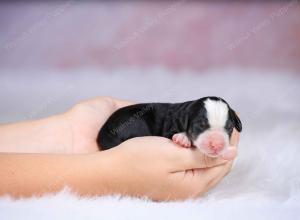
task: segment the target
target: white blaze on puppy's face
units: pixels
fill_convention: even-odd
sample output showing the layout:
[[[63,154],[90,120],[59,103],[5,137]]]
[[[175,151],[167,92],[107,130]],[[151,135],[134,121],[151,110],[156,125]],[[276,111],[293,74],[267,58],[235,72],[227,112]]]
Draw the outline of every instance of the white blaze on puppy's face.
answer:
[[[205,102],[204,100],[205,107],[207,111],[207,117],[211,128],[219,128],[223,129],[225,126],[228,116],[228,109],[229,111],[227,104],[221,101],[217,101],[209,99],[208,98]]]
[[[207,99],[204,103],[207,112],[207,116],[208,122],[210,127],[205,131],[198,136],[194,142],[194,145],[200,149],[201,151],[209,156],[214,157],[218,156],[226,150],[229,145],[229,136],[225,130],[225,126],[228,118],[228,112],[229,110],[227,104],[220,100],[215,100]]]

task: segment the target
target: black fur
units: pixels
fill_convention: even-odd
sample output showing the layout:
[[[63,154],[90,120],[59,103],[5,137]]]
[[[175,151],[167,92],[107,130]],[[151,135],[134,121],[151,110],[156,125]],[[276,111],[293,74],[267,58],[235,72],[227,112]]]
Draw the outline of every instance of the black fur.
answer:
[[[223,99],[216,97],[205,97],[198,100],[172,104],[168,103],[148,103],[131,105],[120,109],[113,113],[102,127],[98,135],[97,140],[98,145],[101,150],[105,150],[114,147],[127,140],[134,137],[149,136],[161,136],[171,139],[174,134],[182,132],[185,132],[192,142],[201,133],[208,129],[209,127],[206,110],[204,106],[204,101],[208,98],[215,100],[220,100],[226,103],[229,108],[229,116],[225,128],[230,137],[234,126],[238,131],[242,131],[242,124],[238,117],[235,113]]]

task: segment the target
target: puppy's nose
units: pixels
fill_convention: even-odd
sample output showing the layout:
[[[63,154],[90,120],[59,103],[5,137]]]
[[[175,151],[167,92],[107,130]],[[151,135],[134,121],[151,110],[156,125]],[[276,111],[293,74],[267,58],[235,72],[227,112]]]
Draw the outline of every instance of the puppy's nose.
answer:
[[[209,147],[214,151],[219,151],[223,150],[224,146],[224,143],[222,142],[212,142],[214,141],[210,142],[210,143]]]
[[[209,147],[210,149],[214,151],[220,151],[224,148],[225,142],[224,143],[224,138],[221,134],[215,133],[217,134],[213,134],[210,136]]]

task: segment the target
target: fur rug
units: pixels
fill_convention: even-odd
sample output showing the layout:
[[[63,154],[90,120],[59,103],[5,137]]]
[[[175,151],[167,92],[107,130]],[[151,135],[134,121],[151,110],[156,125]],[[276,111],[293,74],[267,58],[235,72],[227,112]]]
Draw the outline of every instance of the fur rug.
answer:
[[[63,73],[52,71],[42,74],[38,73],[20,74],[7,71],[0,75],[0,87],[3,88],[0,94],[0,100],[3,105],[0,109],[0,122],[16,121],[23,119],[44,117],[65,110],[81,99],[99,95],[108,95],[143,102],[157,101],[176,102],[194,99],[208,95],[222,96],[239,112],[243,123],[243,131],[239,147],[239,154],[234,168],[228,176],[216,187],[201,199],[182,202],[166,202],[156,203],[145,199],[123,198],[117,196],[86,198],[79,198],[66,189],[54,195],[46,195],[41,198],[35,198],[23,199],[15,201],[7,196],[0,198],[0,219],[143,219],[242,219],[300,219],[300,118],[300,76],[293,73],[235,69],[219,70],[212,70],[201,74],[188,71],[174,74],[164,69],[158,68],[149,70],[139,70],[135,69],[115,71],[83,70],[75,72]],[[6,99],[11,96],[11,100]]]

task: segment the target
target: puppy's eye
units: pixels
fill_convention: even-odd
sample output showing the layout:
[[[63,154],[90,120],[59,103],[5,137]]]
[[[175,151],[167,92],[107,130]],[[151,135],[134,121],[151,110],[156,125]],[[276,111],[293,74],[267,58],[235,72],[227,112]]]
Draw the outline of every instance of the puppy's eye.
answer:
[[[206,126],[207,125],[205,120],[200,120],[199,123],[199,127],[201,128],[205,128]]]
[[[233,129],[234,125],[232,121],[230,120],[229,120],[226,125],[226,128],[229,130]]]

